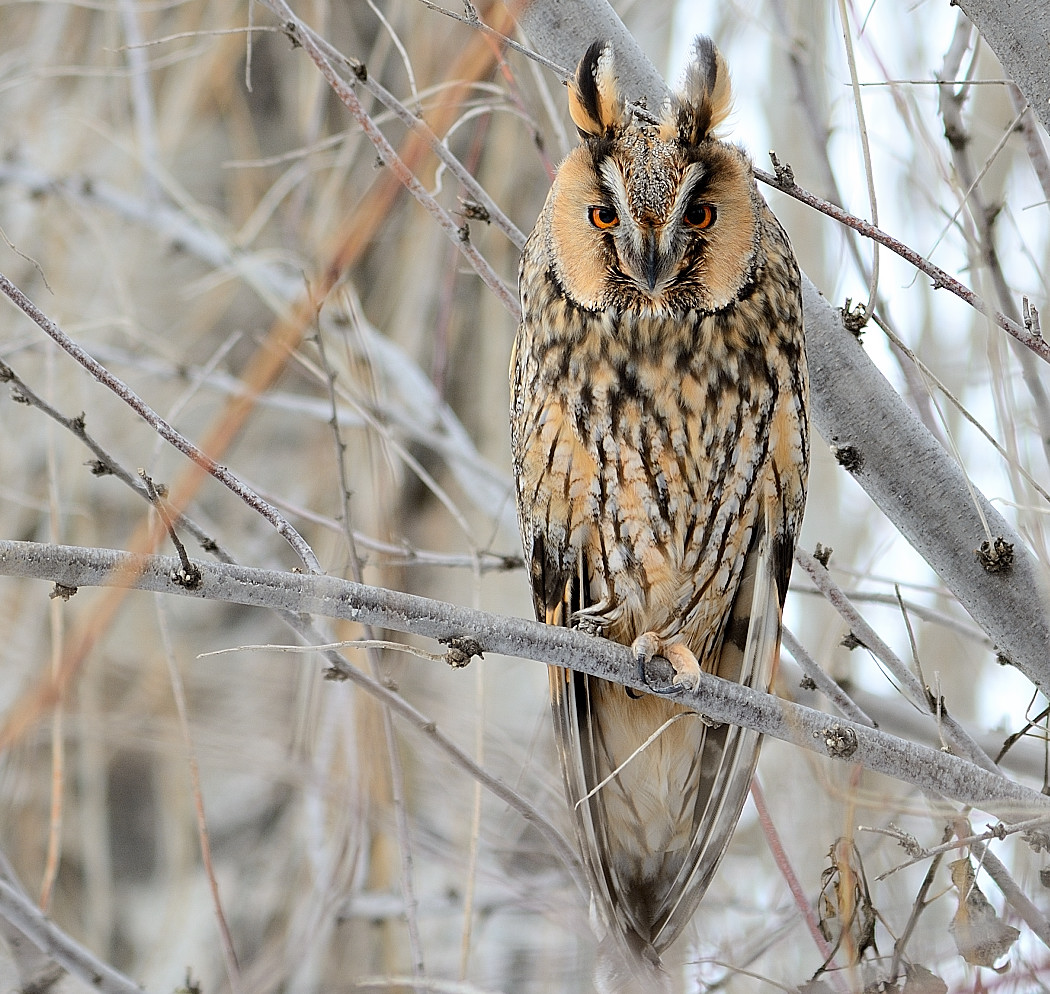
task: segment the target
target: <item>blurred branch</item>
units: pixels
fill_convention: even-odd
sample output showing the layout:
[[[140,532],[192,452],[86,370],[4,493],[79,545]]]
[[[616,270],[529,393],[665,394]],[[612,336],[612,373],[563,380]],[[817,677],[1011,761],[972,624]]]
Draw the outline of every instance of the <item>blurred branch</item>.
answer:
[[[995,222],[1000,208],[988,205],[980,189],[980,181],[999,150],[1020,124],[1024,114],[1023,108],[1012,125],[1006,129],[996,150],[991,153],[979,172],[972,154],[972,137],[963,116],[963,109],[971,90],[969,83],[965,82],[958,87],[946,83],[938,88],[938,106],[944,125],[944,134],[951,150],[951,158],[960,187],[960,204],[952,219],[965,208],[969,211],[976,233],[976,245],[970,238],[967,245],[971,271],[978,271],[983,266],[989,273],[1000,306],[1015,327],[1024,320],[1014,299],[996,249]],[[1022,351],[1017,356],[1025,383],[1031,397],[1045,457],[1050,463],[1050,402],[1041,377],[1042,369],[1028,352]],[[939,78],[950,81],[960,74],[963,56],[969,48],[973,27],[966,17],[959,13],[954,39],[945,57]],[[1041,336],[1028,333],[1032,337],[1042,341]]]
[[[416,200],[434,219],[471,265],[483,281],[517,319],[519,315],[519,306],[516,295],[503,282],[486,260],[470,241],[468,228],[457,224],[448,213],[424,187],[365,111],[353,89],[339,74],[316,40],[313,32],[297,16],[283,0],[262,0],[283,23],[286,33],[292,42],[305,50],[339,99],[350,112],[374,146],[382,162],[409,191]]]
[[[347,65],[355,77],[356,82],[374,96],[409,129],[421,137],[430,149],[486,211],[490,220],[503,232],[519,250],[524,246],[526,236],[506,215],[485,189],[451,151],[445,141],[438,137],[421,118],[410,110],[368,72],[366,64],[343,54],[316,32],[310,31],[311,37],[329,61]],[[518,45],[479,21],[466,19],[440,8],[436,8],[449,15],[493,35],[503,43],[521,49]],[[307,26],[300,24],[301,30],[310,30]]]
[[[272,524],[277,532],[290,544],[306,567],[312,572],[321,572],[321,567],[309,545],[280,512],[248,487],[224,466],[219,464],[162,418],[126,384],[103,366],[67,335],[12,283],[0,273],[0,291],[100,383],[108,388],[145,421],[162,438],[225,486],[251,508]]]
[[[924,557],[1008,660],[1045,691],[1050,691],[1050,624],[1046,613],[1045,571],[1013,528],[970,483],[965,473],[906,405],[843,324],[842,310],[831,305],[808,278],[802,277],[814,426],[839,453],[847,449],[860,458],[850,461],[855,478],[914,548]],[[524,31],[545,56],[565,65],[575,65],[588,45],[615,15],[605,0],[581,0],[571,5],[572,22],[565,21],[566,6],[553,0],[532,0],[519,16]],[[659,106],[667,90],[663,81],[622,25],[614,38],[620,75],[627,90],[645,98],[650,107]],[[1007,572],[988,573],[975,561],[975,550],[984,542],[1001,538],[1013,547],[1013,563]],[[1043,58],[1046,52],[1036,33],[1019,42],[1029,58]],[[1005,50],[999,55],[1008,71],[1014,52]]]
[[[362,317],[355,303],[355,328],[362,356],[385,374],[390,395],[385,404],[375,406],[372,413],[386,425],[440,455],[466,495],[486,514],[516,532],[511,482],[480,454],[468,431],[416,362],[389,337],[381,334]],[[0,183],[18,183],[35,196],[53,195],[102,208],[158,234],[173,250],[184,251],[217,270],[235,273],[275,313],[280,314],[302,292],[302,272],[281,265],[259,254],[235,248],[220,232],[209,229],[195,219],[200,212],[179,209],[166,203],[149,203],[97,178],[81,175],[55,176],[22,162],[0,161]],[[326,405],[312,397],[292,396],[272,391],[258,398],[257,403],[286,408],[297,416],[308,415],[322,422],[331,417]],[[206,381],[232,398],[244,397],[247,388],[243,379],[212,371]],[[159,375],[180,374],[174,367],[135,355],[121,360],[145,365]],[[329,319],[330,307],[315,316],[323,324]],[[350,416],[341,410],[341,424]]]
[[[0,879],[0,915],[51,959],[100,994],[142,994],[143,988],[96,957],[88,950],[62,931],[40,911],[28,896],[6,879]]]
[[[450,643],[449,662],[461,666],[470,656],[493,652],[565,666],[645,692],[629,647],[578,632],[447,604],[439,601],[329,577],[198,562],[200,581],[192,590],[174,580],[182,564],[172,557],[137,555],[108,550],[0,540],[0,574],[49,580],[68,588],[109,585],[348,620]],[[678,695],[676,701],[715,721],[742,725],[834,759],[840,759],[1009,819],[1019,812],[1050,811],[1050,798],[964,759],[795,704],[704,673],[697,691]],[[343,663],[338,675],[356,679],[364,675]],[[400,712],[403,701],[375,684],[383,701],[393,696]]]

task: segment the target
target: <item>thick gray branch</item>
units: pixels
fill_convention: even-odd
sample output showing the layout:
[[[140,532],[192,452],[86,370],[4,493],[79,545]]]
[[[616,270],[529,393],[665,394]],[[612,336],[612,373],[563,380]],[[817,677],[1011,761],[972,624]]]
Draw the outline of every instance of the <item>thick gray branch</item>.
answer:
[[[823,298],[810,280],[804,278],[804,298],[814,424],[827,443],[837,447],[852,446],[862,463],[855,476],[879,507],[928,562],[1006,658],[1045,692],[1050,692],[1050,628],[1046,608],[1044,570],[1021,538],[977,491],[969,485],[961,468],[909,409],[842,324],[840,311]],[[525,34],[546,58],[573,68],[597,32],[616,16],[604,0],[579,0],[570,6],[556,0],[533,0],[518,17]],[[629,91],[645,98],[650,107],[658,106],[667,87],[624,28],[615,34],[616,65]],[[1046,39],[1035,32],[1010,37],[1017,43],[1000,52],[993,37],[987,37],[1008,72],[1021,80],[1024,65],[1039,63],[1044,88],[1050,85],[1045,69]],[[990,536],[1013,544],[1013,569],[997,574],[986,573],[975,560],[975,550]],[[1039,7],[1030,20],[1045,26],[1050,19],[1049,7],[1041,0],[1037,3],[1013,3],[1006,6]],[[573,33],[564,30],[567,5],[573,8]],[[992,8],[996,4],[966,2],[963,9]],[[579,24],[602,25],[581,32]]]
[[[976,27],[1002,64],[1004,70],[1016,83],[1038,119],[1046,130],[1050,132],[1050,73],[1047,69],[1050,46],[1050,5],[1044,0],[957,0],[957,4]]]
[[[503,617],[426,598],[350,582],[335,577],[279,572],[222,564],[197,563],[202,580],[192,591],[174,581],[182,565],[173,557],[134,555],[117,551],[0,540],[0,575],[38,578],[70,587],[112,585],[349,620],[443,641],[470,636],[480,650],[559,664],[643,691],[630,650],[614,642],[527,620]],[[1050,798],[966,760],[702,673],[700,688],[694,693],[682,693],[677,700],[716,721],[742,725],[830,757],[854,763],[1009,820],[1050,809]]]

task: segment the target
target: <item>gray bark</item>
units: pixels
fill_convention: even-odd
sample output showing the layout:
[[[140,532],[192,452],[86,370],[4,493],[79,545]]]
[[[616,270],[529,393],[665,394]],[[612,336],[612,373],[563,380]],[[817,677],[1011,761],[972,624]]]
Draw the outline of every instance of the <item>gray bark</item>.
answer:
[[[1047,69],[1050,52],[1050,6],[1043,0],[956,0],[957,4],[972,22],[999,60],[1004,70],[1016,83],[1043,127],[1050,132],[1050,74]]]
[[[183,565],[174,557],[137,555],[109,550],[0,540],[0,574],[48,580],[69,589],[85,586],[112,585],[352,621],[439,640],[473,640],[469,653],[489,652],[559,664],[644,691],[629,648],[608,640],[523,619],[507,618],[426,598],[325,576],[195,562],[200,580],[192,589],[176,581]],[[1045,812],[1050,819],[1050,797],[967,760],[703,673],[698,690],[677,695],[676,700],[715,721],[743,725],[826,756],[858,765],[1012,821]]]

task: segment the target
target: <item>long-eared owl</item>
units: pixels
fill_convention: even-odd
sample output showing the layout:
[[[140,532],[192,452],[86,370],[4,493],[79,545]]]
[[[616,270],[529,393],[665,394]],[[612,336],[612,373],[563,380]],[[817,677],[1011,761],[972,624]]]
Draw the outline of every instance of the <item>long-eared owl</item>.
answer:
[[[569,107],[582,141],[561,164],[519,267],[522,319],[511,362],[511,430],[520,524],[537,615],[551,625],[577,626],[632,647],[640,666],[661,655],[674,666],[674,685],[692,687],[700,670],[766,690],[779,654],[781,612],[805,500],[808,459],[808,395],[799,271],[786,234],[758,192],[748,155],[715,133],[729,111],[730,85],[725,61],[709,39],[697,38],[682,87],[655,116],[630,106],[620,88],[610,46],[592,44],[569,83]],[[749,729],[711,723],[673,701],[675,686],[642,695],[562,667],[549,668],[556,733],[568,796],[600,923],[634,961],[653,964],[689,921],[731,839],[757,762],[760,737]]]

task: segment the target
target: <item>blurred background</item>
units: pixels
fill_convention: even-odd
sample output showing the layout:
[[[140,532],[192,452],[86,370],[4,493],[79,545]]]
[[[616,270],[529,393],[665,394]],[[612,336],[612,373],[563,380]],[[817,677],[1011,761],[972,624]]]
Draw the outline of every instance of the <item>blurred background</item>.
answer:
[[[302,50],[293,47],[265,6],[182,0],[3,3],[0,63],[0,270],[149,405],[280,509],[312,545],[327,573],[506,614],[531,617],[510,486],[507,367],[515,319],[405,189]],[[64,602],[41,583],[0,577],[0,849],[55,923],[153,992],[198,982],[202,991],[406,990],[413,971],[447,991],[588,991],[593,952],[585,898],[540,835],[432,741],[352,685],[323,680],[323,657],[278,651],[300,640],[277,616],[237,606],[89,589]],[[1018,110],[994,57],[947,3],[667,2],[614,4],[648,56],[674,80],[696,31],[713,35],[734,73],[733,135],[765,170],[773,148],[801,185],[867,219],[873,216],[848,51],[852,51],[881,226],[1002,308],[1048,304],[1047,137]],[[509,288],[517,282],[517,231],[529,232],[572,135],[558,75],[419,0],[309,1],[294,9],[338,51],[428,125],[508,217],[503,228],[422,139],[360,82],[355,89],[371,119]],[[114,463],[192,498],[186,511],[223,554],[244,565],[294,569],[296,555],[258,515],[213,481],[190,485],[190,464],[12,307],[0,307],[0,357],[18,379],[0,400],[0,537],[121,549],[142,548],[150,507],[117,476],[92,472],[94,453],[41,407],[83,422]],[[868,353],[1046,563],[1046,482],[1050,425],[1043,367],[972,310],[883,250],[875,316],[862,338]],[[925,678],[992,755],[1046,705],[1010,668],[817,438],[803,545],[832,547],[831,571],[883,637],[910,663],[909,622]],[[876,880],[908,857],[892,838],[861,830],[898,825],[928,847],[941,843],[946,814],[913,789],[768,742],[758,772],[774,826],[811,905],[836,837],[854,837],[880,921],[875,937],[886,960],[913,913],[929,860]],[[382,677],[483,767],[569,833],[540,664],[489,656],[460,671],[397,652],[343,649],[352,664]],[[678,952],[683,989],[794,989],[823,964],[749,801],[728,857]],[[893,680],[866,650],[842,645],[849,628],[797,569],[785,623],[884,728],[939,746],[936,727],[897,695]],[[767,193],[806,271],[833,304],[868,302],[872,244],[776,192]],[[910,930],[906,956],[960,990],[978,982],[947,929],[958,905],[943,863]],[[988,990],[1032,990],[1048,951],[1023,930],[1004,975],[982,972]],[[1040,909],[1050,902],[1038,876],[1045,859],[1011,837],[994,850]],[[1043,783],[1043,738],[1036,729],[1010,752],[1009,771],[1038,787]],[[777,691],[819,705],[786,658]],[[478,13],[502,33],[514,32],[506,6],[480,3]],[[972,81],[953,111],[934,78]],[[39,684],[61,672],[63,697],[41,704]],[[966,130],[959,149],[945,139],[946,113]],[[326,631],[331,640],[373,637],[345,624]],[[992,884],[977,880],[1006,921],[1015,921]],[[850,983],[876,975],[872,949]],[[211,554],[183,532],[193,557]],[[10,958],[5,983],[22,983]],[[956,402],[998,442],[998,452]]]

